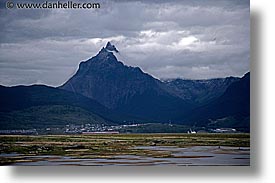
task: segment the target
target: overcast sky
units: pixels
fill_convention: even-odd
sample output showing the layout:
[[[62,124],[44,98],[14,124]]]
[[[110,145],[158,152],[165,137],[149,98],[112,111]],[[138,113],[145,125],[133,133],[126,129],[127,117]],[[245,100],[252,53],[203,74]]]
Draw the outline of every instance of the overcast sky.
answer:
[[[75,73],[80,62],[93,56],[109,41],[115,44],[120,53],[118,57],[125,65],[138,66],[144,71],[158,78],[177,78],[204,79],[231,76],[242,76],[249,70],[250,50],[250,20],[249,0],[200,0],[150,1],[91,1],[101,3],[101,9],[85,10],[28,10],[6,9],[2,0],[0,6],[0,84],[9,86],[22,84],[27,85],[40,83],[55,86],[59,86]]]

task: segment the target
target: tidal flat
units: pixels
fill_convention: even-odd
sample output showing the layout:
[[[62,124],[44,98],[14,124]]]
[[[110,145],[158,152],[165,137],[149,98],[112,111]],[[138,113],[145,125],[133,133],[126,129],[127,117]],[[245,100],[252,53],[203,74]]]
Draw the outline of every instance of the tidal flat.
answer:
[[[0,165],[32,166],[73,165],[110,166],[114,165],[123,166],[162,166],[166,165],[187,166],[229,165],[234,166],[250,166],[250,134],[95,134],[93,135],[53,135],[37,136],[15,135],[0,135]]]

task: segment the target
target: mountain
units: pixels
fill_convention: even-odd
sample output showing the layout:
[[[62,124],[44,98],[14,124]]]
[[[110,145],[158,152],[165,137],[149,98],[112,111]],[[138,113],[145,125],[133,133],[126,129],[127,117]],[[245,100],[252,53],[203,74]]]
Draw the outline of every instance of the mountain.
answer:
[[[250,73],[246,73],[241,79],[237,81],[232,83],[221,96],[209,103],[203,106],[197,108],[193,110],[187,118],[189,122],[195,123],[197,125],[204,126],[211,125],[209,126],[237,127],[249,130],[250,108]]]
[[[193,80],[173,79],[161,81],[142,71],[140,68],[128,66],[117,60],[115,54],[119,54],[119,50],[109,42],[101,49],[97,55],[83,62],[81,62],[77,71],[70,79],[61,86],[56,88],[43,85],[21,86],[8,87],[0,86],[0,129],[20,129],[41,128],[49,126],[63,126],[69,123],[74,124],[92,123],[95,124],[126,124],[130,122],[149,123],[175,123],[182,125],[211,128],[235,128],[242,131],[249,131],[250,111],[250,73],[245,74],[242,78],[231,77],[205,80]]]
[[[48,124],[52,124],[59,125],[67,123],[76,123],[74,124],[91,121],[89,123],[109,123],[115,120],[119,120],[116,115],[111,111],[97,102],[91,99],[75,93],[55,88],[42,85],[34,85],[32,86],[22,86],[8,87],[0,86],[0,96],[1,100],[0,109],[0,128],[2,129],[8,126],[18,127],[19,126],[23,126],[27,124],[33,124],[32,127],[42,126]]]
[[[203,80],[177,79],[171,79],[165,80],[163,81],[170,90],[170,91],[184,100],[189,102],[196,106],[203,105],[221,96],[232,83],[237,81],[241,78],[233,77],[226,77],[228,78],[207,79]]]
[[[80,63],[79,68],[75,75],[71,78],[63,85],[59,88],[78,93],[97,101],[106,107],[120,113],[126,114],[140,118],[146,121],[158,121],[163,122],[180,120],[178,117],[190,110],[190,105],[179,97],[169,92],[167,88],[162,82],[143,72],[140,68],[136,67],[126,66],[122,62],[118,61],[115,55],[118,51],[115,46],[108,42],[105,48],[104,46],[97,55],[86,61]]]

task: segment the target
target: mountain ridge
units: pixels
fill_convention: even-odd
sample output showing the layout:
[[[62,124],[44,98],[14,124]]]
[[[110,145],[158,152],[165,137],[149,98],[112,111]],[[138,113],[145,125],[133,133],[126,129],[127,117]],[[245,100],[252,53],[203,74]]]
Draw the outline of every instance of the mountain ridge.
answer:
[[[248,72],[239,80],[231,84],[222,95],[215,100],[203,106],[201,106],[193,110],[190,116],[187,117],[188,120],[195,122],[201,125],[206,126],[216,120],[224,118],[233,118],[239,121],[239,124],[235,125],[245,128],[249,131],[250,123],[249,125],[250,113],[250,72]]]
[[[76,115],[87,116],[80,119],[84,121],[97,119],[101,122],[106,121],[116,124],[123,124],[129,122],[139,122],[144,123],[149,122],[174,123],[187,125],[209,126],[210,124],[214,127],[224,126],[239,127],[245,129],[249,128],[249,94],[250,90],[247,83],[250,81],[250,71],[242,78],[234,77],[219,78],[204,80],[174,79],[167,81],[162,81],[144,72],[138,67],[127,66],[117,59],[115,55],[119,50],[109,42],[96,55],[80,63],[77,72],[62,85],[58,87],[50,87],[45,85],[17,86],[10,87],[0,86],[0,95],[1,99],[0,112],[0,121],[5,120],[12,123],[12,114],[20,120],[23,116],[29,116],[25,123],[30,122],[30,119],[39,119],[42,124],[41,118],[36,118],[35,113],[44,115],[46,111],[58,110],[65,114],[65,109],[73,110],[72,115],[66,114],[66,116],[60,117],[60,123],[65,124],[66,119],[77,119]],[[50,114],[48,120],[55,121]],[[238,97],[241,93],[242,97]]]
[[[12,111],[25,109],[33,106],[50,105],[68,105],[80,107],[87,110],[95,113],[98,115],[108,119],[111,121],[112,118],[116,119],[116,116],[112,114],[112,112],[97,102],[93,100],[79,94],[44,85],[18,86],[7,87],[0,85],[0,93],[1,99],[0,112],[8,112]]]
[[[239,77],[235,77],[229,76],[230,77],[222,78],[207,79],[199,80],[183,79],[177,78],[175,79],[163,80],[163,83],[171,90],[169,91],[173,93],[181,98],[190,102],[193,101],[194,105],[199,106],[208,102],[212,101],[222,95],[229,86],[231,84],[241,79]]]

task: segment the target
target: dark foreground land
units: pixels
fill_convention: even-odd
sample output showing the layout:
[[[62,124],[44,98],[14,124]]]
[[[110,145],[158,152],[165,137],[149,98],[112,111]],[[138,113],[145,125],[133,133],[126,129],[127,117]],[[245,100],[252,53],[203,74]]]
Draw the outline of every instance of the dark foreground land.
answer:
[[[184,165],[244,165],[246,166],[250,164],[250,134],[99,134],[95,135],[58,135],[36,136],[12,135],[0,135],[0,164],[3,165]]]

